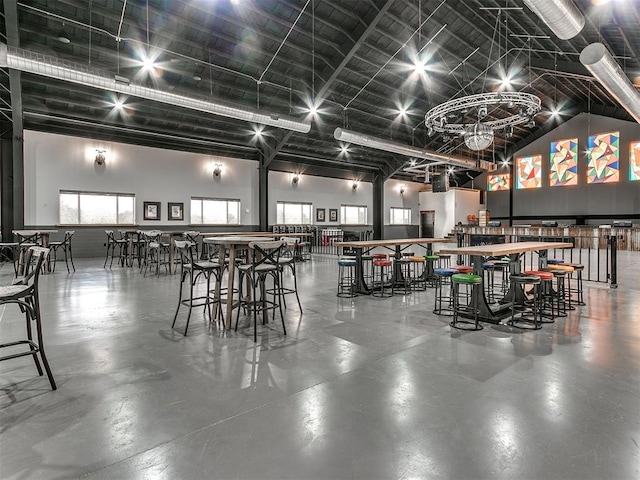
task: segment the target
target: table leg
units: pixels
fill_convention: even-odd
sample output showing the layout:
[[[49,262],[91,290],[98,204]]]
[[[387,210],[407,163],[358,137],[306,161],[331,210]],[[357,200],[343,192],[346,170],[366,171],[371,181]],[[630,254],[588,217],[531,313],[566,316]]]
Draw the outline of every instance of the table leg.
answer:
[[[395,245],[395,259],[393,267],[393,273],[392,286],[405,286],[405,281],[404,277],[402,273],[401,264],[398,260],[402,259],[401,249],[401,245]]]
[[[234,245],[229,245],[229,257],[228,276],[227,299],[226,309],[225,326],[227,330],[231,330],[231,321],[233,309],[233,290],[235,270],[235,265],[236,249]],[[220,261],[224,262],[224,256],[222,256]]]
[[[364,280],[364,271],[362,263],[362,258],[363,250],[360,246],[355,248],[356,254],[356,273],[355,271],[356,279],[356,283],[355,287],[357,293],[364,294],[370,294],[371,292]]]
[[[474,274],[478,275],[482,278],[482,282],[478,284],[474,284],[472,287],[471,299],[472,305],[477,305],[478,311],[478,318],[483,321],[492,323],[499,324],[501,319],[506,317],[509,313],[510,303],[500,306],[494,310],[490,307],[486,297],[484,286],[484,279],[482,266],[484,260],[482,256],[472,256],[471,260],[473,264]]]

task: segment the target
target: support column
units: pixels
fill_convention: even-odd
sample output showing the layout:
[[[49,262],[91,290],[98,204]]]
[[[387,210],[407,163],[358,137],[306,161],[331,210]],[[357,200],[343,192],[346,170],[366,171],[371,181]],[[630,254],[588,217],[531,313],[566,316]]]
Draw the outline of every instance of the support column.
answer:
[[[380,172],[375,175],[373,182],[373,213],[372,217],[373,223],[373,239],[378,240],[383,239],[384,213],[383,209],[384,201],[384,175]]]
[[[260,231],[268,231],[268,177],[269,171],[268,166],[264,166],[265,161],[265,157],[261,152],[260,156],[259,167],[259,221]]]

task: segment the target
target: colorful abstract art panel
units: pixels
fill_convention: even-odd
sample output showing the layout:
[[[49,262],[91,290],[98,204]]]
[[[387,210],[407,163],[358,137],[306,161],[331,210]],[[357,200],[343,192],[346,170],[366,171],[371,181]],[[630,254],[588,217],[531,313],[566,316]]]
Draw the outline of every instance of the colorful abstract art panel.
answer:
[[[614,183],[619,181],[619,132],[614,132],[610,133],[588,136],[587,167],[587,183],[593,184],[600,183]]]
[[[629,175],[629,181],[635,181],[640,180],[640,141],[638,142],[634,142],[630,144],[630,152]]]
[[[517,188],[522,189],[541,188],[541,175],[542,155],[534,155],[532,156],[517,158],[517,166],[518,170],[517,175]]]
[[[565,186],[578,184],[578,138],[573,139],[559,140],[550,144],[550,172],[549,174],[550,186]]]
[[[487,175],[487,191],[495,191],[510,190],[510,174],[496,174],[492,175]]]

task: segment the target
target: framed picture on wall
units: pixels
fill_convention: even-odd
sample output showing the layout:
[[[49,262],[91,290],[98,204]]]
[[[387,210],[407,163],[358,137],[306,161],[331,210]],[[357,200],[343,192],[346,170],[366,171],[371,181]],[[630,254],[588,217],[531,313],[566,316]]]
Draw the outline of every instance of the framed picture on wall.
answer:
[[[173,221],[180,221],[184,220],[184,203],[180,202],[181,203],[172,203],[168,202],[168,220]]]
[[[316,222],[325,222],[325,208],[317,208],[316,211]]]
[[[161,202],[149,202],[145,201],[143,204],[143,216],[144,220],[160,220],[161,212],[160,214]]]
[[[332,222],[337,222],[338,220],[338,209],[329,209],[329,221]]]

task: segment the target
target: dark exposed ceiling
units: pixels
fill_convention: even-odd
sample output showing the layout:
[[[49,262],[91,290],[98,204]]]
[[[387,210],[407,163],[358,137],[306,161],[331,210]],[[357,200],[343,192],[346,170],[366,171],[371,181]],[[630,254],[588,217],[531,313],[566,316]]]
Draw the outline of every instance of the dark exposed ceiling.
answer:
[[[270,168],[366,179],[377,173],[403,177],[400,168],[409,158],[352,145],[345,154],[332,134],[337,126],[400,143],[467,157],[495,160],[510,146],[522,147],[547,130],[581,112],[592,111],[624,119],[631,118],[600,85],[591,78],[577,58],[583,47],[599,40],[609,48],[630,78],[640,77],[640,9],[636,0],[599,1],[575,0],[588,21],[580,36],[562,42],[521,1],[427,0],[23,0],[16,5],[20,47],[128,77],[134,83],[188,95],[198,95],[304,119],[313,101],[320,106],[309,133],[298,133],[267,126],[257,138],[255,124],[131,97],[125,99],[124,110],[114,109],[117,94],[24,73],[21,78],[25,128],[88,136],[168,148],[262,159]],[[512,77],[513,89],[538,95],[544,105],[534,128],[516,127],[513,138],[496,137],[493,147],[479,153],[468,150],[460,138],[429,137],[423,123],[426,110],[453,97],[496,90],[505,69]],[[2,114],[11,117],[8,74],[0,71]],[[154,75],[142,74],[139,60],[146,51],[157,57]],[[16,20],[10,9],[15,0],[6,0],[1,27],[5,43],[8,23]],[[411,66],[418,55],[427,66],[424,74],[415,73]],[[562,117],[552,117],[548,110],[561,105]],[[63,28],[71,42],[63,44],[57,37]],[[407,109],[406,116],[397,114],[402,105]]]

